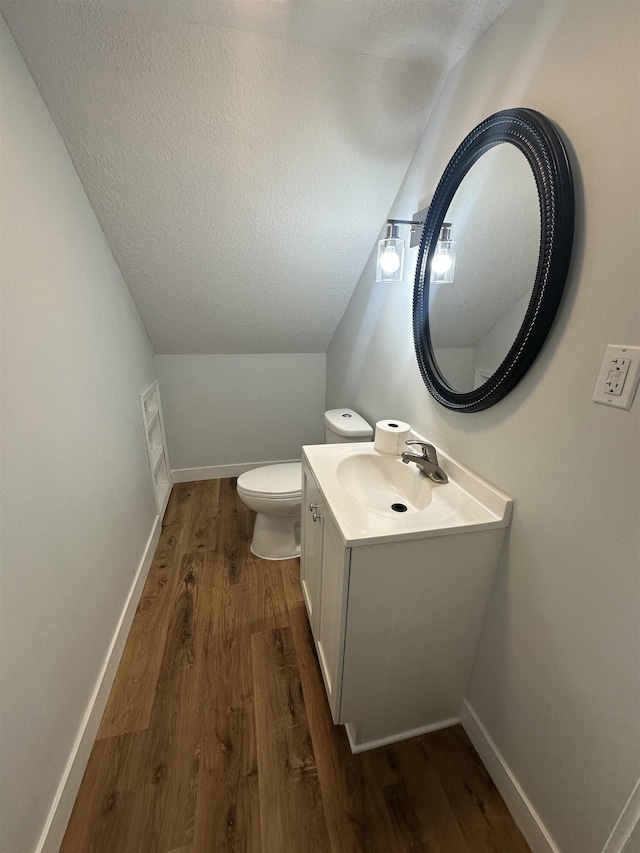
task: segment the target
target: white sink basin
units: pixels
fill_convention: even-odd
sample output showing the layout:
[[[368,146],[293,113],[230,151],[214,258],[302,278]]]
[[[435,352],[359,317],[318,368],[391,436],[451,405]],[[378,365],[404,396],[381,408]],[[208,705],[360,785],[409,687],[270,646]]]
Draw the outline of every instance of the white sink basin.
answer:
[[[439,464],[449,477],[449,483],[435,485],[412,462],[405,464],[397,457],[379,453],[370,442],[303,446],[303,459],[311,468],[324,499],[323,511],[329,511],[346,547],[393,541],[406,538],[415,539],[509,526],[512,499],[438,449]]]
[[[430,505],[432,498],[432,482],[418,470],[415,465],[403,463],[399,457],[384,456],[376,453],[361,453],[354,455],[350,455],[340,461],[336,468],[336,477],[339,484],[354,500],[374,512],[393,515],[409,512],[422,512]]]

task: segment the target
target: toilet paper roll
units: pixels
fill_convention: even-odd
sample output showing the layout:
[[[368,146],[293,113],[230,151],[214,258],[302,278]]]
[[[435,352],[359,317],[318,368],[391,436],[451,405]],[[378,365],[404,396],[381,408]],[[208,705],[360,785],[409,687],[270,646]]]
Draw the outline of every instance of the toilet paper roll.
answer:
[[[378,451],[386,454],[395,455],[400,455],[405,448],[404,442],[410,438],[411,428],[409,424],[398,420],[389,419],[376,422],[374,448]]]

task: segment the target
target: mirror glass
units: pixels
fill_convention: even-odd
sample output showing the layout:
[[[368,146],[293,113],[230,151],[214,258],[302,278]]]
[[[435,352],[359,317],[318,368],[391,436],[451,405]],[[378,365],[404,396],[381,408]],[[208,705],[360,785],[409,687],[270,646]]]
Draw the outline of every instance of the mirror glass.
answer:
[[[489,149],[474,163],[461,182],[443,218],[451,226],[451,238],[456,248],[455,273],[452,283],[431,283],[429,290],[429,321],[434,360],[443,379],[455,392],[467,392],[477,388],[493,375],[508,353],[523,322],[534,287],[540,242],[540,208],[535,178],[526,157],[512,143],[504,142]]]

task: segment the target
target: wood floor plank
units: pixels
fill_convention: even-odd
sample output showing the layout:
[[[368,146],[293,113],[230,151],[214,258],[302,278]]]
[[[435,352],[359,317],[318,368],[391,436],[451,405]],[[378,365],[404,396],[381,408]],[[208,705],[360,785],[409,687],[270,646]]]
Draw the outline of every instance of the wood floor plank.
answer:
[[[279,562],[282,578],[286,604],[289,611],[293,610],[300,604],[304,602],[303,592],[300,583],[300,559],[293,559],[291,560],[284,560]]]
[[[237,493],[237,480],[232,478],[226,478],[220,481],[220,517],[217,530],[217,541],[228,548],[238,548],[243,552],[248,550],[252,537],[255,515],[242,501]]]
[[[289,625],[289,614],[281,565],[281,561],[263,560],[249,553],[245,558],[245,569],[250,591],[250,605],[252,617],[251,626],[252,633],[260,632],[269,628],[285,627]]]
[[[415,811],[414,805],[408,794],[404,782],[400,781],[384,787],[383,792],[386,809],[391,824],[394,843],[399,850],[416,851],[420,853],[431,852],[432,849],[425,840],[422,825]]]
[[[320,785],[303,698],[293,641],[290,628],[279,628],[252,634],[252,653],[262,841],[262,853],[281,853],[288,850],[298,853],[330,853],[331,847],[324,816]]]
[[[235,853],[261,853],[260,828],[260,812],[255,740],[254,720],[252,711],[241,712],[231,710],[225,714],[219,714],[214,726],[208,727],[204,738],[194,833],[194,851],[227,851]]]
[[[201,588],[205,579],[201,554],[187,553],[183,558],[166,644],[149,725],[144,744],[145,754],[142,763],[141,786],[146,824],[140,836],[150,844],[149,849],[163,850],[168,846],[177,847],[192,843],[200,762],[203,700],[205,695],[207,662],[206,651],[210,620],[207,591]]]
[[[97,741],[92,751],[59,853],[77,853],[81,851],[120,853],[130,853],[134,849],[131,844],[130,829],[136,819],[131,793],[134,784],[131,769],[135,765],[138,752],[136,746],[143,734],[139,732]]]
[[[252,670],[250,597],[248,587],[243,584],[210,590],[211,614],[211,622],[208,653],[208,675],[210,683],[209,705],[216,710],[227,712],[253,710],[253,675]]]
[[[185,548],[187,552],[199,550],[216,550],[219,522],[221,513],[220,504],[220,497],[221,479],[213,480],[201,481],[196,491],[197,497],[193,510],[187,539],[185,543]]]
[[[260,853],[260,822],[253,698],[250,626],[249,591],[247,584],[213,585],[209,590],[209,606],[211,617],[207,647],[207,686],[203,709],[202,755],[194,837],[196,851],[243,851]]]
[[[190,524],[194,506],[197,501],[199,483],[187,482],[189,483],[178,483],[173,485],[168,503],[163,519],[163,526],[170,526],[176,524]]]
[[[241,585],[248,585],[248,562],[247,558],[248,546],[232,547],[223,544],[220,550],[208,550],[203,552],[206,556],[206,568],[212,587],[221,587]]]
[[[420,828],[420,836],[424,845],[423,849],[429,853],[471,853],[456,817],[443,790],[439,777],[432,764],[427,750],[428,738],[421,742],[414,740],[404,741],[388,748],[398,769],[398,775],[403,781],[402,800],[412,803]]]
[[[503,853],[507,850],[511,853],[529,853],[529,848],[521,833],[513,821],[503,801],[463,729],[459,725],[423,736],[419,740],[428,752],[469,847],[475,853]]]
[[[362,812],[361,825],[361,842],[363,850],[371,850],[377,852],[414,850],[412,844],[414,840],[409,830],[411,824],[415,822],[408,820],[407,815],[412,809],[412,803],[406,803],[404,813],[392,792],[401,784],[393,758],[387,749],[377,749],[357,755],[358,763],[358,782],[359,806]]]
[[[148,726],[159,672],[164,652],[164,647],[178,575],[177,569],[183,554],[182,544],[185,537],[185,525],[177,523],[163,527],[157,549],[153,559],[114,681],[97,736],[101,739],[144,729]]]

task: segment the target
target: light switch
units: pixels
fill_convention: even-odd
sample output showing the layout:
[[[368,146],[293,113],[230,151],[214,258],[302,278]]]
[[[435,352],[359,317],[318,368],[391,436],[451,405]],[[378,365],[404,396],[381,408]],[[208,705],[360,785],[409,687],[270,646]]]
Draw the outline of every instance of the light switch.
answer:
[[[608,345],[606,349],[593,398],[594,402],[629,410],[632,404],[640,376],[640,347],[616,345]]]

